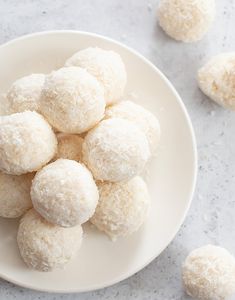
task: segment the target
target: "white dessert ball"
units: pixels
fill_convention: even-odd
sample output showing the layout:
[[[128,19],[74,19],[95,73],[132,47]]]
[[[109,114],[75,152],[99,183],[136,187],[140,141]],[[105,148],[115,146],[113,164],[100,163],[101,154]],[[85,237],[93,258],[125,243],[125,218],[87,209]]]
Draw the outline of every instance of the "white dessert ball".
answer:
[[[234,86],[235,78],[235,52],[233,53],[224,53],[216,56],[210,59],[209,62],[204,65],[198,72],[198,83],[200,88],[208,97],[216,102],[220,105],[231,110],[235,110],[235,84]]]
[[[49,222],[65,227],[69,227],[86,222],[94,213],[99,199],[98,190],[90,172],[86,167],[76,161],[65,159],[61,159],[49,164],[36,173],[31,188],[31,198],[35,209]]]
[[[186,259],[183,266],[182,275],[183,281],[187,294],[197,299],[204,300],[221,300],[225,299],[229,296],[235,292],[235,260],[233,256],[225,249],[218,246],[210,245],[206,245],[191,252]]]
[[[18,176],[10,175],[0,172],[0,216],[7,218],[16,218],[22,215],[29,209],[32,207],[32,204],[30,196],[30,190],[32,182],[33,177],[33,173]]]
[[[66,61],[66,66],[76,66],[84,68],[91,74],[96,77],[103,87],[104,91],[105,98],[107,105],[114,103],[120,100],[123,94],[127,79],[126,71],[125,66],[119,54],[113,51],[101,49],[96,47],[89,47],[89,48],[79,51]]]
[[[27,111],[25,112],[17,113],[7,116],[0,116],[0,170],[6,173],[14,175],[18,175],[38,170],[44,165],[48,163],[55,155],[57,146],[57,140],[55,135],[50,126],[41,115],[35,112]]]
[[[15,81],[10,88],[7,93],[6,98],[6,112],[9,114],[26,111],[28,110],[33,111],[37,111],[39,107],[39,103],[43,86],[45,79],[45,74],[32,74],[21,78]]]
[[[89,132],[84,139],[83,146],[83,160],[94,175],[95,179],[103,181],[110,181],[115,182],[130,179],[143,171],[144,167],[150,156],[150,152],[148,142],[146,137],[140,129],[133,123],[127,120],[116,118],[104,120]]]
[[[82,160],[82,148],[83,138],[77,135],[58,133],[60,134],[57,134],[58,145],[57,149],[57,153],[55,157],[55,160],[61,158],[73,160],[81,162]]]
[[[40,103],[40,112],[43,114],[53,127],[59,131],[65,133],[81,133],[87,131],[99,122],[103,118],[105,107],[105,105],[103,89],[97,80],[84,69],[75,67],[70,67],[66,68],[62,68],[56,71],[54,71],[46,77],[44,86],[42,91],[42,95]]]
[[[90,221],[100,230],[104,232],[113,240],[114,240],[122,236],[127,236],[138,230],[145,220],[150,206],[150,199],[146,183],[138,176],[126,182],[110,183],[112,182],[98,183],[100,198],[95,212]]]
[[[105,112],[105,118],[122,118],[134,122],[141,131],[146,135],[149,145],[152,156],[156,151],[160,138],[160,125],[158,120],[152,113],[141,106],[130,101],[123,101],[107,108]]]
[[[202,39],[203,37],[208,31],[215,17],[215,0],[161,0],[159,5],[158,12],[158,19],[159,23],[162,28],[168,35],[176,40],[187,42],[195,42]]]
[[[33,209],[32,209],[26,213],[21,220],[18,231],[17,238],[18,245],[22,258],[29,268],[46,272],[56,269],[62,268],[75,256],[81,245],[82,239],[82,227],[79,225],[69,228],[64,228],[50,223],[45,220]]]

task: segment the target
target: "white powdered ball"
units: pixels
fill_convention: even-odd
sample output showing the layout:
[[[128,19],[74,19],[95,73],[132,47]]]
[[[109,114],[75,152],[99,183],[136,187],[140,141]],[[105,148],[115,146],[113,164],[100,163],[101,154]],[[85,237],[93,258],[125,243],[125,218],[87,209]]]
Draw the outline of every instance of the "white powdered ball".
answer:
[[[105,118],[122,118],[134,122],[137,126],[146,136],[149,144],[150,150],[152,155],[155,154],[160,138],[160,125],[158,119],[149,111],[145,109],[141,106],[130,101],[123,101],[107,108],[105,112]]]
[[[83,148],[83,160],[94,175],[95,179],[103,181],[110,181],[115,182],[130,179],[143,171],[144,167],[150,156],[149,146],[147,139],[140,129],[130,121],[117,118],[104,120],[88,133],[84,139]]]
[[[235,79],[235,52],[233,53],[224,53],[216,56],[210,59],[208,63],[201,68],[198,73],[198,83],[201,90],[210,98],[216,102],[220,105],[231,110],[235,110],[235,83],[234,85]]]
[[[32,180],[34,175],[32,173],[18,176],[10,175],[0,172],[0,216],[7,218],[16,218],[22,215],[29,209],[32,207],[32,204],[30,196],[30,191]]]
[[[138,230],[145,220],[147,215],[150,204],[150,199],[147,187],[144,181],[140,177],[136,177],[127,182],[109,183],[111,182],[99,183],[98,185],[100,197],[95,213],[90,221],[100,230],[105,232],[112,240],[114,240],[121,236],[127,236]]]
[[[50,75],[46,76],[45,83],[42,91],[42,95],[40,103],[40,111],[56,130],[65,133],[81,133],[87,131],[99,122],[103,118],[105,107],[104,95],[103,90],[98,81],[84,69],[75,67],[70,67],[66,68],[62,68],[56,71],[53,71]]]
[[[63,268],[76,254],[80,247],[82,242],[82,228],[80,225],[70,228],[65,228],[55,225],[49,223],[45,220],[33,209],[32,209],[26,213],[21,220],[18,231],[17,238],[18,245],[22,258],[29,268],[45,272],[52,271],[55,269]]]
[[[8,174],[17,175],[35,171],[39,169],[53,158],[56,152],[57,144],[56,136],[49,125],[41,115],[35,112],[27,111],[25,112],[17,113],[7,116],[0,116],[0,170]]]
[[[235,260],[233,256],[225,249],[217,246],[212,245],[208,245],[197,249],[191,252],[186,259],[183,266],[182,275],[183,281],[187,294],[197,299],[204,300],[223,300],[232,295],[235,291]]]
[[[9,114],[26,111],[28,110],[33,111],[37,111],[39,107],[39,102],[41,94],[45,79],[45,74],[32,74],[21,78],[15,81],[12,85],[7,93],[5,102],[6,108],[6,113]]]
[[[158,11],[158,17],[159,23],[162,28],[168,35],[176,40],[187,42],[195,42],[202,39],[203,37],[208,31],[215,17],[215,0],[160,0]]]
[[[82,148],[83,138],[77,135],[58,133],[60,134],[57,134],[58,145],[57,149],[57,153],[55,157],[55,160],[61,158],[73,160],[80,162],[82,161]]]
[[[31,190],[31,198],[35,209],[49,222],[65,227],[69,227],[84,223],[93,215],[99,199],[98,190],[90,172],[86,167],[76,161],[65,159],[61,159],[49,164],[39,171],[37,173],[34,178]]]
[[[119,54],[115,52],[98,48],[93,48],[91,47],[86,49],[79,51],[66,61],[66,66],[76,66],[84,68],[91,74],[96,77],[99,82],[100,82],[104,89],[105,98],[107,105],[114,103],[120,100],[123,95],[127,79],[126,71],[125,66]]]

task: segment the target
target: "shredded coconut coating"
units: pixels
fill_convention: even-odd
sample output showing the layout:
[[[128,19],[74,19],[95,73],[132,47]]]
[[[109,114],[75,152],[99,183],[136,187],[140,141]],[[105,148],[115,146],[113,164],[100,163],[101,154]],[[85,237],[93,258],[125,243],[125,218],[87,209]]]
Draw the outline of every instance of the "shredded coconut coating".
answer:
[[[83,148],[83,160],[92,172],[96,180],[117,182],[130,179],[142,172],[150,156],[149,145],[146,137],[138,127],[131,122],[127,120],[116,118],[104,120],[89,132],[84,139]]]
[[[15,218],[19,217],[25,213],[26,211],[32,207],[32,204],[30,196],[30,191],[32,180],[34,175],[32,173],[18,176],[10,175],[0,172],[0,216],[7,218]]]
[[[50,164],[49,164],[39,171],[37,173],[33,181],[31,192],[31,198],[35,209],[49,222],[65,227],[74,226],[86,222],[93,214],[97,205],[99,197],[98,190],[90,172],[86,167],[76,161],[65,159],[60,159]]]
[[[150,204],[150,199],[147,187],[144,181],[140,177],[136,177],[127,182],[109,183],[111,182],[102,183],[98,183],[100,198],[95,213],[90,221],[100,230],[105,232],[112,240],[116,240],[118,237],[127,236],[138,230],[145,220],[147,216]]]
[[[211,245],[207,245],[192,251],[186,259],[183,268],[182,273],[183,281],[187,294],[191,296],[195,299],[204,300],[223,300],[232,295],[235,291],[235,260],[233,256],[225,249],[220,247]]]
[[[32,209],[26,213],[21,220],[18,231],[17,238],[18,245],[22,258],[29,268],[45,272],[52,271],[55,269],[63,268],[76,254],[80,247],[82,242],[82,227],[79,225],[69,228],[65,228],[55,225],[49,223],[45,220],[33,209]]]
[[[235,52],[233,53],[224,53],[216,56],[210,59],[209,62],[204,65],[198,72],[198,83],[200,88],[208,97],[216,102],[220,105],[231,110],[235,110],[235,83],[234,85],[235,79]]]
[[[123,95],[126,84],[127,78],[125,66],[119,54],[115,52],[108,50],[101,49],[96,47],[91,47],[86,49],[79,51],[66,61],[66,66],[76,66],[84,68],[91,74],[96,77],[99,82],[103,86],[106,103],[108,105],[115,103],[120,100]]]
[[[159,23],[162,28],[168,35],[176,40],[187,42],[195,42],[202,39],[203,37],[208,31],[215,17],[215,0],[160,0],[158,11],[158,19]]]
[[[62,68],[56,71],[54,71],[46,77],[44,86],[42,91],[42,95],[40,103],[40,110],[53,127],[59,131],[65,133],[81,133],[88,130],[94,126],[103,118],[105,107],[104,94],[103,89],[97,80],[84,69],[75,67],[69,67],[67,68]]]
[[[55,135],[50,126],[41,115],[35,112],[28,111],[14,114],[7,116],[0,116],[0,170],[6,173],[14,175],[19,175],[30,172],[36,171],[49,162],[55,156],[57,145],[57,140]]]
[[[77,135],[58,133],[60,134],[57,134],[58,145],[57,149],[57,153],[54,159],[56,160],[60,158],[68,159],[73,160],[80,162],[82,161],[82,148],[83,138]]]
[[[141,106],[130,101],[123,101],[107,108],[105,112],[105,118],[122,118],[134,122],[137,127],[146,135],[149,145],[151,154],[154,155],[160,140],[160,125],[158,119],[150,112]]]
[[[7,93],[6,98],[5,104],[6,108],[6,113],[9,114],[26,111],[28,110],[33,111],[38,111],[41,94],[45,79],[45,74],[32,74],[21,78],[15,81],[12,85]]]

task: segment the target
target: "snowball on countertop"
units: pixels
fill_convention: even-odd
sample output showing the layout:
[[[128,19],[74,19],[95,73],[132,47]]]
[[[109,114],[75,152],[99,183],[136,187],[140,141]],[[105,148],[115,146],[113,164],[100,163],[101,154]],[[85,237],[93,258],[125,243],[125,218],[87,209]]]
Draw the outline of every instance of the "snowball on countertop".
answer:
[[[15,81],[11,86],[6,95],[4,103],[6,107],[5,108],[7,114],[9,114],[26,111],[28,110],[33,111],[38,111],[41,94],[45,79],[45,74],[33,74],[24,77]]]
[[[120,100],[123,95],[125,86],[126,85],[127,77],[125,66],[119,54],[113,51],[101,49],[96,47],[89,47],[76,53],[66,61],[66,66],[76,66],[84,68],[91,74],[96,77],[99,82],[100,82],[104,89],[104,95],[107,105],[113,104]]]
[[[198,83],[200,88],[208,97],[216,102],[220,105],[231,110],[235,110],[235,83],[234,85],[235,79],[235,52],[231,53],[223,53],[219,55],[212,57],[203,67],[199,69],[198,74]]]
[[[65,227],[69,227],[84,223],[93,215],[99,199],[98,190],[90,172],[85,166],[75,161],[66,159],[61,159],[49,164],[36,173],[31,188],[31,198],[35,209],[49,222]]]
[[[143,131],[147,138],[152,156],[155,154],[160,138],[160,125],[158,120],[152,113],[141,106],[131,101],[122,101],[109,107],[105,110],[105,118],[122,118],[134,122],[137,127]]]
[[[57,153],[54,159],[55,160],[61,158],[73,160],[80,162],[82,161],[82,148],[83,138],[77,135],[58,133],[60,134],[57,134],[58,145],[57,149]]]
[[[100,197],[95,213],[90,220],[99,230],[103,231],[113,240],[114,240],[122,236],[127,236],[138,230],[145,220],[146,219],[150,204],[150,199],[146,183],[138,176],[126,182],[111,183],[111,182],[98,183],[98,186]]]
[[[82,241],[82,227],[79,225],[69,228],[65,228],[48,223],[45,219],[43,219],[33,208],[24,215],[20,221],[17,237],[18,246],[23,259],[29,268],[45,272],[52,271],[55,269],[62,268],[75,256],[81,245]]]
[[[46,76],[45,83],[42,92],[42,96],[40,102],[40,111],[54,128],[63,133],[82,133],[88,130],[97,124],[104,116],[105,105],[103,89],[95,77],[91,75],[84,69],[76,67],[68,67],[57,70]]]
[[[150,156],[150,152],[147,138],[137,126],[131,122],[127,120],[116,118],[103,120],[85,136],[83,144],[83,160],[93,174],[96,180],[118,182],[116,181],[128,180],[142,172]]]
[[[204,300],[223,300],[232,295],[235,291],[235,260],[233,256],[225,249],[221,247],[212,245],[207,245],[200,248],[194,250],[189,254],[184,263],[182,271],[182,275],[183,281],[187,294],[191,296],[195,299]]]
[[[177,40],[185,42],[195,42],[202,39],[203,37],[208,31],[212,23],[215,18],[215,0],[160,0],[160,2],[157,14],[159,23],[163,30],[171,37]]]
[[[0,216],[7,218],[16,218],[22,215],[29,209],[32,207],[32,204],[30,196],[30,190],[34,174],[31,173],[23,175],[17,176],[5,174],[0,171]]]
[[[0,170],[6,173],[14,175],[20,175],[26,173],[35,171],[39,169],[50,161],[56,153],[57,143],[56,137],[50,126],[41,115],[35,112],[27,111],[25,112],[17,113],[7,116],[0,116]]]

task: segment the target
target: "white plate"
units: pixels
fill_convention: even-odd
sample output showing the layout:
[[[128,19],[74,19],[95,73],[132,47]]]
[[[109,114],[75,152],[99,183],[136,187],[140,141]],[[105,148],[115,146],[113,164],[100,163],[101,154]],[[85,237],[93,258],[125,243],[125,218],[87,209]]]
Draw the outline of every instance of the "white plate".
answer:
[[[30,270],[25,265],[19,255],[16,242],[17,220],[0,219],[0,277],[22,286],[38,290],[54,292],[76,292],[87,291],[102,288],[118,282],[132,275],[144,267],[160,254],[173,239],[184,219],[190,203],[195,185],[197,164],[196,153],[196,145],[192,126],[185,108],[180,98],[173,87],[159,70],[143,57],[125,46],[112,40],[94,34],[72,31],[55,31],[39,33],[23,37],[10,42],[0,47],[0,92],[4,93],[13,81],[21,76],[35,72],[49,72],[54,69],[63,66],[65,60],[76,51],[91,46],[96,46],[117,51],[122,57],[126,65],[128,77],[128,82],[126,93],[134,92],[138,97],[136,101],[152,111],[159,118],[162,131],[161,146],[157,158],[152,162],[148,178],[148,184],[152,198],[152,207],[150,215],[144,226],[137,232],[130,237],[121,239],[114,243],[105,236],[89,226],[85,226],[85,238],[81,249],[76,258],[65,269],[49,273],[42,273]]]

